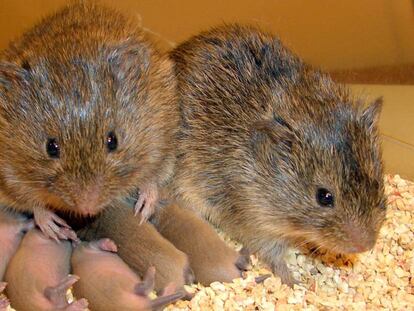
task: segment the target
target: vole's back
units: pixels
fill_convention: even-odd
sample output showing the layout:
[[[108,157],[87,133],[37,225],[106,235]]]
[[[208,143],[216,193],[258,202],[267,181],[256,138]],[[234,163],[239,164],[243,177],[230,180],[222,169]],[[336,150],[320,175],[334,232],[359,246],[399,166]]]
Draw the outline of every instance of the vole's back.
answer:
[[[1,58],[16,62],[19,60],[24,61],[28,59],[33,60],[40,57],[44,59],[51,55],[54,59],[59,59],[66,60],[78,55],[84,59],[94,59],[103,47],[103,45],[110,45],[127,39],[131,36],[138,37],[142,37],[139,27],[130,20],[118,12],[96,4],[91,1],[80,1],[65,8],[41,21],[33,28],[29,31],[25,33],[21,39],[12,43],[7,50],[4,51]]]

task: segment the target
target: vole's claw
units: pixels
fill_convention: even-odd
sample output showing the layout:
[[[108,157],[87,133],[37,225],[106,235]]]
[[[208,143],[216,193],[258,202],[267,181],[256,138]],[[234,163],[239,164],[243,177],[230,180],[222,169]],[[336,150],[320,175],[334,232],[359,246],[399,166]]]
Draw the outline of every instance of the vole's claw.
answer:
[[[35,223],[46,236],[58,242],[61,240],[69,240],[67,239],[75,240],[77,239],[77,235],[65,221],[59,217],[54,213],[48,210],[41,208],[36,208],[34,212]]]
[[[148,220],[150,216],[154,213],[155,208],[158,198],[158,190],[156,185],[151,184],[146,187],[140,189],[139,196],[134,208],[135,216],[141,214],[140,224],[141,224]]]

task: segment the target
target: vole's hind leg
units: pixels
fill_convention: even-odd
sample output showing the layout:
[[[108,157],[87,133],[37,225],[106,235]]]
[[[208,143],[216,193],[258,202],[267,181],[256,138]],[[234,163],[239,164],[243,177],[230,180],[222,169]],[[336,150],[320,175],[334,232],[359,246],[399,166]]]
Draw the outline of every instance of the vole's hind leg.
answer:
[[[34,215],[35,223],[46,236],[53,239],[57,241],[62,240],[66,240],[70,239],[73,240],[77,240],[76,234],[67,224],[64,220],[59,217],[53,212],[41,207],[36,207],[34,210]]]
[[[64,309],[66,308],[68,304],[66,298],[66,293],[69,288],[75,283],[79,280],[79,277],[74,275],[68,275],[67,277],[63,279],[60,283],[53,287],[49,287],[45,289],[44,294],[47,299],[57,308],[55,309]]]
[[[146,273],[143,279],[143,281],[136,285],[135,289],[135,293],[138,295],[143,296],[148,296],[150,292],[154,289],[155,281],[155,269],[154,267],[150,267]]]
[[[279,242],[275,241],[271,247],[263,248],[258,250],[259,254],[263,261],[267,263],[270,267],[273,273],[280,277],[282,282],[290,287],[294,287],[292,286],[299,283],[293,276],[286,263],[284,256],[287,249],[287,245],[283,242]]]
[[[158,200],[159,196],[158,191],[158,187],[155,183],[151,183],[139,189],[139,196],[137,201],[135,205],[135,215],[140,214],[141,218],[140,222],[141,224],[147,220],[148,220],[150,216],[154,213],[156,204]]]
[[[239,270],[243,271],[247,270],[251,268],[250,259],[250,253],[247,248],[243,247],[239,252],[239,256],[235,263],[235,265]]]

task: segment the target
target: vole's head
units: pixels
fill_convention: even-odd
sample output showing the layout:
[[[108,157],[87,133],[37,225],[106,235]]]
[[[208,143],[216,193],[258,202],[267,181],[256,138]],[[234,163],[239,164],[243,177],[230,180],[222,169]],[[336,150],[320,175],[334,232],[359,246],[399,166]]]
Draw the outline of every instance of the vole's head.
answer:
[[[382,100],[378,100],[364,108],[353,103],[346,91],[340,89],[330,81],[326,80],[327,95],[302,92],[289,94],[285,99],[290,101],[289,110],[275,111],[270,119],[257,124],[255,140],[255,154],[257,175],[256,180],[264,201],[266,217],[266,226],[273,231],[271,221],[279,234],[298,242],[312,242],[318,246],[342,253],[362,252],[371,249],[374,245],[386,213],[383,179],[383,173],[377,126]]]
[[[162,158],[165,141],[165,131],[159,121],[169,115],[165,111],[170,99],[171,90],[166,87],[170,74],[169,68],[162,68],[162,61],[144,44],[132,40],[114,47],[104,48],[95,54],[72,56],[61,54],[54,57],[28,59],[18,64],[0,63],[0,141],[2,146],[0,175],[5,181],[5,191],[20,204],[44,204],[56,209],[83,215],[94,215],[113,199],[125,194],[154,176]]]

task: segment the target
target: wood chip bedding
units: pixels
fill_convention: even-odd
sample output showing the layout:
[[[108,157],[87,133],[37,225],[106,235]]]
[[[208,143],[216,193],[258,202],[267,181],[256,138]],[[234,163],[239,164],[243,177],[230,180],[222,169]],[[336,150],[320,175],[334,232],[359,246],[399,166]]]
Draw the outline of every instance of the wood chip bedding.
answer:
[[[169,311],[178,310],[369,310],[414,310],[414,183],[402,179],[397,175],[386,175],[385,179],[388,208],[387,218],[375,247],[372,251],[356,256],[339,256],[328,253],[314,253],[292,249],[288,254],[287,261],[295,276],[301,283],[292,289],[282,285],[278,276],[272,276],[259,285],[254,282],[256,277],[270,272],[255,256],[252,256],[252,269],[246,272],[244,279],[237,279],[232,283],[225,284],[216,282],[207,287],[196,284],[185,287],[196,296],[190,301],[180,301],[164,309]],[[240,245],[228,240],[229,244],[239,250]]]

